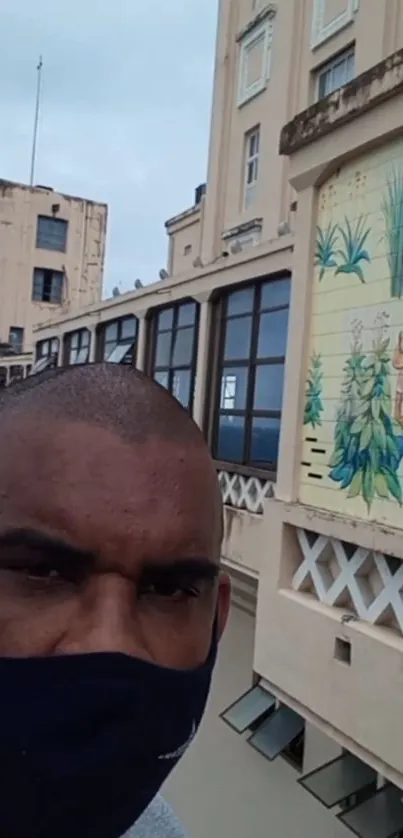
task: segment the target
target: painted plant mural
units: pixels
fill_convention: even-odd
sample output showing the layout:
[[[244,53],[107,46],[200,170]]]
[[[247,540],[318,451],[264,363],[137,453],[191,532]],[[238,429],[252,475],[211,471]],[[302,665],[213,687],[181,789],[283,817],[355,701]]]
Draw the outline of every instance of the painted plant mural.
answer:
[[[402,427],[392,418],[390,340],[388,333],[388,315],[382,311],[376,318],[372,350],[368,356],[362,353],[361,332],[363,325],[359,322],[355,324],[350,355],[346,363],[342,397],[335,428],[334,447],[330,463],[330,478],[339,484],[341,489],[348,489],[348,497],[353,498],[362,495],[369,511],[376,495],[382,499],[393,498],[402,504],[402,487],[397,473],[403,453],[403,442]]]
[[[313,352],[310,359],[306,388],[305,397],[304,425],[310,425],[314,428],[318,425],[322,425],[321,416],[324,408],[321,397],[322,393],[323,379],[323,368],[320,354]]]
[[[300,496],[302,502],[340,512],[348,510],[353,516],[383,520],[395,527],[403,528],[402,513],[399,508],[403,506],[403,140],[399,139],[340,168],[321,188],[318,195],[318,215],[314,257],[315,275],[313,289],[310,343],[312,347],[305,385],[303,456],[301,465]]]
[[[403,169],[394,169],[390,174],[387,181],[386,191],[383,198],[382,205],[382,209],[385,225],[385,236],[388,247],[388,260],[390,276],[390,294],[392,298],[401,298],[403,294]]]
[[[346,215],[343,223],[337,224],[329,223],[323,230],[318,224],[314,265],[319,267],[319,282],[324,278],[327,269],[333,269],[334,275],[343,274],[355,274],[362,283],[366,282],[362,266],[362,262],[370,263],[370,256],[365,246],[371,230],[366,224],[365,216],[361,216],[356,220],[355,224],[351,224]]]

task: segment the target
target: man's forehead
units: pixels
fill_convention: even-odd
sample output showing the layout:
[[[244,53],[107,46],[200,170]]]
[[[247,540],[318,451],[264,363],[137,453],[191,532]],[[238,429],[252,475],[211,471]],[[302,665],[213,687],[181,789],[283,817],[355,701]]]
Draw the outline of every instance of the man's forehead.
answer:
[[[114,543],[113,549],[127,549],[162,552],[213,550],[212,545],[217,539],[220,512],[215,478],[204,450],[182,448],[173,442],[151,437],[142,444],[127,444],[111,430],[79,423],[48,422],[38,427],[26,420],[3,436],[0,445],[0,490],[2,497],[0,524],[6,519],[22,517],[22,525],[33,527],[38,520],[47,529],[68,533],[87,549],[96,549],[95,542]],[[154,540],[150,544],[150,530]]]

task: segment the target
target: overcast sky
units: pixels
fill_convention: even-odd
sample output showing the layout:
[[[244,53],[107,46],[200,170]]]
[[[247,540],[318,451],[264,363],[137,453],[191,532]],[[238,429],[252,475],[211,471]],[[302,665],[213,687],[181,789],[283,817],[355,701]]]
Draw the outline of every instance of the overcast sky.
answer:
[[[217,0],[88,0],[0,0],[0,22],[2,41],[0,56],[0,178],[27,182],[29,178],[38,55],[43,54],[43,94],[35,181],[58,190],[109,203],[109,226],[105,285],[109,294],[116,284],[123,290],[132,289],[136,277],[147,283],[158,278],[158,270],[166,264],[165,220],[192,205],[194,188],[205,180],[214,53]]]

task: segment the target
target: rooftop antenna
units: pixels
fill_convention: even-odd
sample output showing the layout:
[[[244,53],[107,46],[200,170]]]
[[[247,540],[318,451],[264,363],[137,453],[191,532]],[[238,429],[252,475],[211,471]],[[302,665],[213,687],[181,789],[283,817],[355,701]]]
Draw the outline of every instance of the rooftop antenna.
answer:
[[[41,93],[42,72],[43,63],[41,55],[36,69],[37,71],[37,85],[36,100],[35,113],[34,126],[32,150],[31,164],[30,183],[31,188],[34,184],[35,170],[38,131],[39,117]]]

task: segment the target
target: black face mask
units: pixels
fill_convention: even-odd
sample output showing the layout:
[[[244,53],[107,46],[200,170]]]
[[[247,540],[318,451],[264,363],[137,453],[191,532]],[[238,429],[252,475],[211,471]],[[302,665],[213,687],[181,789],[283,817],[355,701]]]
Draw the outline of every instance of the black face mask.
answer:
[[[204,712],[216,655],[215,635],[208,659],[203,665],[190,671],[172,670],[120,654],[108,653],[25,659],[0,658],[0,837],[8,838],[117,838],[131,826],[149,804],[195,734]]]

